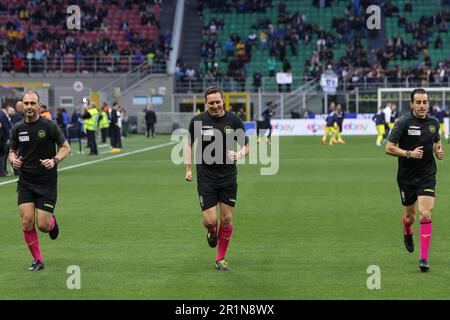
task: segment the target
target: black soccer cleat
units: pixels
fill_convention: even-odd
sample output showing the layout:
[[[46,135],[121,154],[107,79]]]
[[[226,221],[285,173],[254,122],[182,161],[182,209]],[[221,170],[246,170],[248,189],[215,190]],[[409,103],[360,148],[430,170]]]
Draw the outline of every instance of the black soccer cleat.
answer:
[[[218,241],[218,237],[217,233],[211,234],[213,233],[208,232],[207,235],[207,240],[208,244],[211,248],[215,248],[217,245]]]
[[[218,271],[224,271],[222,272],[228,271],[230,270],[230,266],[229,268],[228,264],[225,259],[220,260],[216,261],[215,265],[216,269],[220,270]]]
[[[27,270],[31,272],[39,271],[45,269],[45,267],[43,263],[40,262],[42,261],[37,260],[33,260],[32,264]]]
[[[419,268],[420,268],[422,272],[428,272],[430,268],[427,260],[425,259],[421,259],[419,262]]]
[[[407,251],[411,253],[414,252],[414,248],[413,237],[412,233],[411,235],[404,234],[404,244]]]
[[[49,231],[49,237],[53,240],[57,239],[57,238],[59,234],[59,227],[55,216],[54,215],[55,223],[55,224],[52,230]]]

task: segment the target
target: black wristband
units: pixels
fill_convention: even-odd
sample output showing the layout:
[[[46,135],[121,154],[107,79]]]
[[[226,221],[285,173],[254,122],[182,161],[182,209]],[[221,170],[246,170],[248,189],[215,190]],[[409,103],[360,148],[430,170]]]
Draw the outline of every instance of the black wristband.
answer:
[[[55,164],[57,165],[60,161],[56,156],[52,158]]]

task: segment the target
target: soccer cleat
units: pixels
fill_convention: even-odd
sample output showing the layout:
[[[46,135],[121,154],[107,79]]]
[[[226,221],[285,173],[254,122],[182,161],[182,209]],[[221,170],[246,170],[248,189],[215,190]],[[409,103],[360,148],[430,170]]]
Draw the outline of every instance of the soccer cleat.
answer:
[[[411,253],[414,252],[414,248],[413,237],[412,233],[411,235],[404,234],[404,244],[407,251]]]
[[[421,259],[419,262],[419,268],[420,268],[422,272],[428,272],[430,268],[427,260],[425,259]]]
[[[216,261],[215,265],[216,269],[218,269],[220,271],[228,271],[230,270],[230,266],[229,268],[228,264],[225,259],[220,260]]]
[[[28,269],[28,271],[32,272],[37,271],[39,271],[45,269],[44,264],[42,263],[38,260],[33,260],[32,264]]]
[[[58,237],[59,233],[59,228],[58,224],[56,220],[56,218],[54,215],[55,223],[53,229],[49,231],[49,237],[53,240],[54,240]]]
[[[211,248],[215,248],[217,245],[218,241],[218,237],[216,233],[213,234],[209,232],[207,234],[207,240],[208,244]]]

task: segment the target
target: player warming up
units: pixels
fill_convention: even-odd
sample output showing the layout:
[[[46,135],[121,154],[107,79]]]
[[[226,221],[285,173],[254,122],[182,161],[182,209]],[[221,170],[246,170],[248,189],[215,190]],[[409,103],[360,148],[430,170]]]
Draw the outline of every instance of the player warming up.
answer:
[[[420,218],[420,252],[419,267],[422,272],[426,272],[430,269],[429,262],[429,251],[432,234],[432,219],[431,215],[435,200],[436,175],[437,171],[434,155],[440,160],[444,160],[444,151],[442,147],[439,131],[439,121],[434,117],[427,114],[429,107],[428,93],[422,88],[412,90],[410,97],[411,112],[399,118],[390,133],[386,147],[386,153],[398,157],[398,163],[397,182],[399,187],[404,214],[402,218],[403,223],[404,243],[408,252],[414,252],[413,233],[412,226],[415,220],[417,207]]]
[[[62,132],[56,123],[48,120],[39,114],[40,104],[39,95],[34,91],[28,91],[24,95],[22,100],[25,118],[14,125],[11,134],[9,159],[13,168],[19,173],[17,188],[19,212],[22,220],[24,239],[33,257],[33,262],[28,271],[38,271],[44,269],[44,262],[40,248],[38,235],[35,228],[35,220],[39,230],[49,234],[50,238],[54,240],[58,237],[59,229],[54,213],[57,197],[57,164],[61,161],[70,153],[71,149]],[[55,144],[60,148],[57,153]]]
[[[224,110],[224,97],[221,88],[212,86],[206,89],[204,96],[205,100],[206,111],[195,116],[191,120],[189,127],[190,138],[187,142],[184,151],[186,167],[185,181],[192,181],[192,170],[191,166],[192,152],[192,145],[197,141],[195,151],[197,182],[197,189],[203,217],[203,224],[207,230],[207,241],[210,247],[218,247],[217,255],[215,259],[215,267],[222,272],[230,269],[225,257],[233,231],[232,215],[237,198],[237,169],[235,161],[246,156],[249,150],[248,143],[242,120],[234,114]],[[241,150],[234,151],[236,140]],[[220,211],[220,227],[218,227],[219,209]]]

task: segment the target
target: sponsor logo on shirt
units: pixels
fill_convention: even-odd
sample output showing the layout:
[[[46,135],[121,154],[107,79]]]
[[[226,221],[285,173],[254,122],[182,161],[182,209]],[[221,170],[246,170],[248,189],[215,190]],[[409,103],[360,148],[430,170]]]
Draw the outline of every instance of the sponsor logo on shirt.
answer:
[[[201,135],[204,136],[213,136],[214,134],[213,127],[211,126],[202,126]]]
[[[408,135],[413,136],[419,136],[421,135],[421,131],[419,130],[408,130]]]
[[[29,136],[19,136],[19,142],[26,142],[30,141]]]

